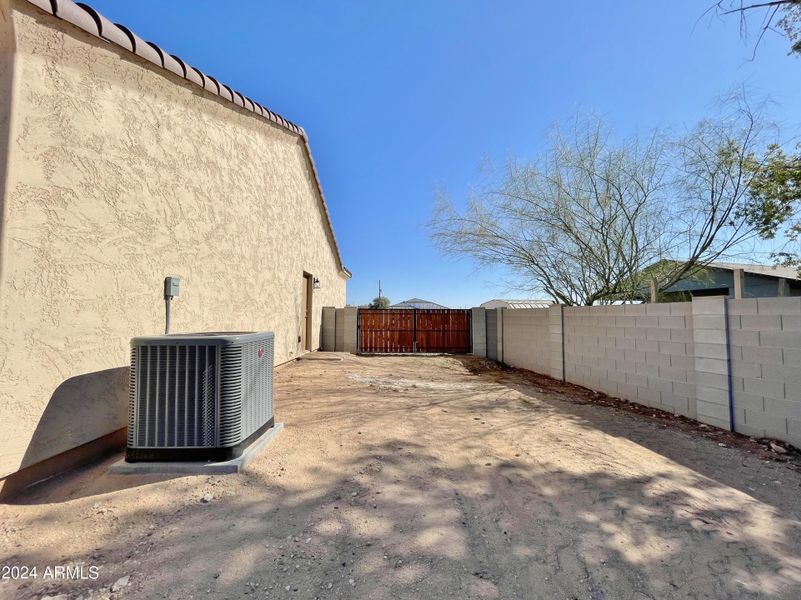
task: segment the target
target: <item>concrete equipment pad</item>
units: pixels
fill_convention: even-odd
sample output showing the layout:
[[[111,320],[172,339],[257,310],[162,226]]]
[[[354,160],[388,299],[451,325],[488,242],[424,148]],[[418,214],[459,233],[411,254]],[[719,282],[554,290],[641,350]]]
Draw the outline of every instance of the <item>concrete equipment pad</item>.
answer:
[[[128,463],[123,458],[110,466],[109,472],[113,474],[184,474],[188,475],[203,474],[227,474],[240,472],[249,463],[284,429],[284,423],[277,423],[258,438],[238,457],[227,461],[219,462],[186,461],[164,462],[142,462]]]
[[[345,356],[349,353],[327,352],[311,352],[298,357],[298,361],[343,361]]]

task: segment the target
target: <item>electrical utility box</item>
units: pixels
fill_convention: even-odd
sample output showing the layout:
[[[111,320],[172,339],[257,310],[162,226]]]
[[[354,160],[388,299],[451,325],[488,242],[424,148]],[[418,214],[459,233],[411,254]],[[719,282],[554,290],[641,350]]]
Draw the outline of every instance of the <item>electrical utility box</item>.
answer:
[[[180,291],[180,278],[171,276],[167,276],[164,281],[164,297],[169,298],[178,296]]]

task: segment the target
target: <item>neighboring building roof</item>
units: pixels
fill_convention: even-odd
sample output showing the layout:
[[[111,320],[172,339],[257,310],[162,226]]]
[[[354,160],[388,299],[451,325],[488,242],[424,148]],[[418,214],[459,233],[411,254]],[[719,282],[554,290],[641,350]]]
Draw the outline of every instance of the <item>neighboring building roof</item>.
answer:
[[[741,269],[745,272],[757,275],[795,280],[799,279],[797,268],[784,266],[751,264],[739,263],[714,262],[708,264],[708,267],[729,270]]]
[[[521,309],[542,308],[546,308],[555,303],[551,300],[535,299],[525,299],[521,300],[509,299],[493,299],[483,303],[480,306],[484,308],[498,308]]]
[[[446,309],[448,307],[429,301],[417,298],[412,298],[390,306],[387,308],[405,308],[428,309]]]
[[[122,48],[159,67],[164,69],[211,93],[229,101],[232,111],[237,107],[253,113],[301,138],[319,196],[321,208],[325,218],[328,231],[340,271],[349,278],[352,274],[343,265],[340,252],[316,167],[313,159],[306,132],[302,127],[286,119],[210,76],[191,66],[180,58],[168,53],[154,43],[143,40],[123,25],[115,24],[88,5],[67,0],[26,0],[31,4],[46,12],[72,24],[92,35]]]

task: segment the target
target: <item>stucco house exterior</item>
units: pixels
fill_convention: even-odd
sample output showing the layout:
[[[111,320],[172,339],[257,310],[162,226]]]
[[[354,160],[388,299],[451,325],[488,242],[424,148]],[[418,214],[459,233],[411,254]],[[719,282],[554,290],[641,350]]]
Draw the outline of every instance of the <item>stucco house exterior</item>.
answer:
[[[128,345],[130,337],[164,331],[163,278],[169,274],[181,277],[181,292],[172,307],[172,332],[267,330],[275,332],[276,365],[320,346],[322,306],[344,306],[347,279],[304,129],[85,6],[66,0],[0,0],[1,22],[0,185],[0,485],[32,481],[107,446],[122,445],[126,421]]]
[[[676,295],[676,293],[683,293],[692,297],[715,296],[722,295],[731,298],[749,298],[787,296],[801,296],[801,281],[795,268],[782,266],[739,263],[713,262],[704,267],[701,271],[680,281],[662,292],[668,295]]]

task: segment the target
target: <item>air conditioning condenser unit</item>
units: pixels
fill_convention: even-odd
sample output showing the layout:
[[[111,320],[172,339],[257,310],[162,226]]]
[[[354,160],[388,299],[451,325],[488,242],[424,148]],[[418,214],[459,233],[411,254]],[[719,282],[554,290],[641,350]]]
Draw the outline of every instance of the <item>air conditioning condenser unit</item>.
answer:
[[[272,332],[214,332],[136,337],[131,340],[131,354],[128,440],[125,460],[129,462],[152,461],[223,461],[238,457],[254,441],[274,424],[273,381],[274,337]]]

